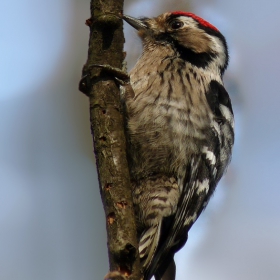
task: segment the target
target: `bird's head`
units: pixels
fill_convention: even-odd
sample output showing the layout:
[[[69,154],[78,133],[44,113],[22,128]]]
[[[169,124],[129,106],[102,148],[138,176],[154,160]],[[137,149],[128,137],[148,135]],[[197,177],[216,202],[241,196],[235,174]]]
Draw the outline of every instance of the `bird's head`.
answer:
[[[123,19],[138,31],[139,36],[142,38],[144,48],[149,49],[151,45],[164,44],[170,45],[181,58],[191,63],[195,66],[203,68],[217,66],[222,75],[228,64],[228,53],[226,41],[224,37],[217,28],[208,22],[192,13],[178,11],[173,12],[168,12],[153,18],[140,18],[138,19],[124,14]]]

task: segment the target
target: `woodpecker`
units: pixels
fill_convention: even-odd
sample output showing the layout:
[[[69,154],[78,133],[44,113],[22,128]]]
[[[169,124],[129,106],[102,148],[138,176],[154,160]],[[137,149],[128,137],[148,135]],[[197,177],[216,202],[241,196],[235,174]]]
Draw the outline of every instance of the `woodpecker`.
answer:
[[[133,191],[133,198],[137,219],[137,226],[139,241],[139,252],[144,276],[144,280],[149,280],[154,276],[156,280],[175,280],[175,271],[174,254],[185,245],[188,237],[188,232],[207,204],[230,161],[234,139],[234,118],[230,98],[223,84],[223,74],[227,67],[229,58],[226,40],[217,28],[208,22],[192,13],[179,11],[165,13],[153,18],[135,18],[124,14],[123,19],[137,30],[143,45],[143,52],[129,75],[134,95],[125,95],[124,100],[127,117],[128,155]]]

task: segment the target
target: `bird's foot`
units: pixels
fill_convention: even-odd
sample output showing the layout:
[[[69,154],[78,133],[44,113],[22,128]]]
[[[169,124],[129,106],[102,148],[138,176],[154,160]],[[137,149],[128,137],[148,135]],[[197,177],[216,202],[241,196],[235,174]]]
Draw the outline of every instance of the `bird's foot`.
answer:
[[[106,64],[90,64],[87,68],[87,70],[85,74],[80,81],[79,86],[79,90],[86,95],[89,96],[92,85],[92,81],[89,74],[91,69],[94,68],[100,68],[107,73],[113,76],[117,83],[121,86],[125,87],[125,91],[130,93],[132,89],[130,85],[129,75],[123,70],[119,68]],[[134,97],[134,92],[133,95]]]
[[[113,76],[117,81],[120,85],[124,85],[128,83],[129,83],[129,75],[123,70],[119,68],[110,66],[111,65],[105,64],[104,65],[98,64],[93,64],[89,66],[89,70],[90,69],[95,67],[100,68],[107,73]]]
[[[107,64],[102,65],[100,64],[90,64],[87,69],[87,73],[83,76],[79,83],[79,90],[88,96],[89,96],[90,91],[92,86],[92,83],[89,72],[92,68],[100,68],[105,72],[108,74],[112,75],[116,81],[120,86],[124,87],[125,91],[125,95],[128,97],[134,97],[134,93],[132,88],[130,84],[130,78],[128,74],[123,70],[119,68],[113,67]]]

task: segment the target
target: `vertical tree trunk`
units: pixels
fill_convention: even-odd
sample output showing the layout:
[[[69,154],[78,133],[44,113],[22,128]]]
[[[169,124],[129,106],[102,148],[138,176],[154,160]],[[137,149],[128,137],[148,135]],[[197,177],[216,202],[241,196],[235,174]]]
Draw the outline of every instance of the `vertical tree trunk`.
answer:
[[[132,201],[129,173],[126,154],[126,143],[124,131],[124,119],[122,113],[119,88],[112,76],[105,71],[98,68],[91,68],[90,65],[95,64],[109,64],[114,67],[121,68],[124,57],[123,48],[124,40],[122,20],[117,15],[122,12],[123,6],[123,0],[91,0],[91,19],[87,21],[90,28],[90,35],[88,55],[88,59],[83,70],[83,74],[87,76],[88,83],[92,85],[88,92],[90,104],[90,120],[99,179],[100,190],[106,217],[110,271],[118,272],[132,280],[140,280],[140,266],[138,248],[136,233],[136,226]]]

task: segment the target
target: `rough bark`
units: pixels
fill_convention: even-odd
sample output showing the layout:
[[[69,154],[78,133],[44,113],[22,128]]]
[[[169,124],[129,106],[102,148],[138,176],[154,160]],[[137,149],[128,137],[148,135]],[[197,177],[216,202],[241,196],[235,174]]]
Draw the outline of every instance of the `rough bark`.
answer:
[[[90,30],[88,58],[83,70],[83,75],[86,75],[87,86],[90,84],[87,94],[89,95],[90,107],[90,120],[99,179],[100,192],[104,207],[106,218],[110,271],[118,272],[132,280],[140,280],[140,266],[136,233],[136,226],[132,201],[129,173],[126,154],[126,143],[124,129],[124,121],[120,99],[120,95],[119,88],[114,78],[108,72],[95,67],[91,67],[92,64],[107,64],[121,69],[124,57],[123,48],[124,40],[122,20],[117,15],[123,10],[123,0],[91,0],[91,19],[87,20]],[[117,276],[116,279],[120,279],[123,277]],[[112,273],[110,277],[114,277]]]

